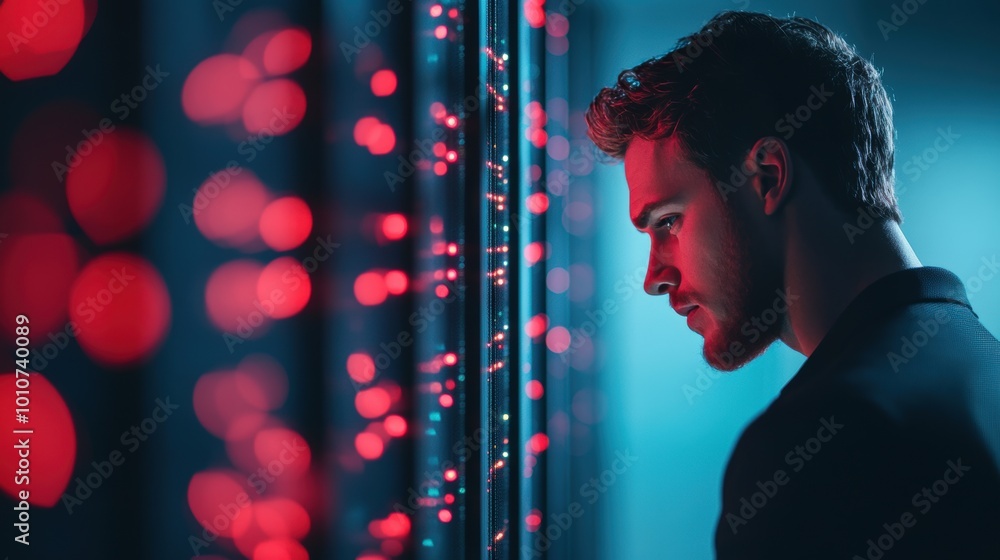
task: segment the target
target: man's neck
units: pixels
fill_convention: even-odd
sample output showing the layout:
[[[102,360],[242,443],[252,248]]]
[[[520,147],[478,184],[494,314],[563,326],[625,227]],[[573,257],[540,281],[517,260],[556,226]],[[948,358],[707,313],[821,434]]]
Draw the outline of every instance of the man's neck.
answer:
[[[780,339],[788,346],[809,357],[848,305],[867,287],[882,277],[903,270],[922,266],[897,224],[890,220],[874,224],[860,234],[848,237],[841,227],[823,232],[812,226],[804,225],[799,235],[790,235],[786,254],[785,281],[786,291],[800,298],[790,308]]]

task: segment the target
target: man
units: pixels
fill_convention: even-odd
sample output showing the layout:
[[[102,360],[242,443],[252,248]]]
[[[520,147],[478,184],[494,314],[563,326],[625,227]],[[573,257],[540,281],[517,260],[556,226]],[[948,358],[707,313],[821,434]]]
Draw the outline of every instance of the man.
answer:
[[[727,467],[715,543],[718,558],[1000,559],[1000,342],[981,325],[958,278],[946,269],[922,266],[900,229],[901,218],[893,187],[894,132],[891,106],[876,69],[829,29],[804,17],[776,18],[756,13],[728,12],[717,15],[698,33],[682,39],[674,51],[622,72],[615,86],[601,90],[587,113],[590,137],[606,154],[624,159],[632,222],[652,241],[645,288],[650,295],[669,295],[670,304],[704,340],[704,358],[716,369],[732,371],[752,360],[778,339],[808,358],[774,402],[743,432]]]

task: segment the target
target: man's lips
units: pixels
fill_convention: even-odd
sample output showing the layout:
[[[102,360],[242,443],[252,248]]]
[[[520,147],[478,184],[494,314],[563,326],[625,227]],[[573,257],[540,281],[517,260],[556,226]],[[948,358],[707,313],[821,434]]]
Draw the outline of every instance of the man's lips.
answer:
[[[675,312],[682,316],[688,316],[694,309],[699,306],[692,304],[691,305],[677,306],[672,307],[674,308]]]

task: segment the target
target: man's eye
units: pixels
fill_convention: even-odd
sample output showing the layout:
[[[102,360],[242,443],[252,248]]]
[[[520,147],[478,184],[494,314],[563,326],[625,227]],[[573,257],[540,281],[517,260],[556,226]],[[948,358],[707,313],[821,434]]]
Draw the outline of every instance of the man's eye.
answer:
[[[679,216],[677,215],[669,215],[671,216],[666,216],[657,221],[654,225],[654,229],[659,229],[664,228],[668,229],[672,228],[674,224]]]

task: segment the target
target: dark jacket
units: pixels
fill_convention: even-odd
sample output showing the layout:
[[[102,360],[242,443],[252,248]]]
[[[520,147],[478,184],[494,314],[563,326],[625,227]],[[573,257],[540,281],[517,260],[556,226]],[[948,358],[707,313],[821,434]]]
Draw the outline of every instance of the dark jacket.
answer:
[[[777,399],[744,432],[732,453],[723,484],[723,502],[715,542],[718,559],[962,559],[1000,560],[1000,342],[984,328],[971,307],[961,280],[945,269],[926,267],[892,273],[869,286],[851,303]]]

